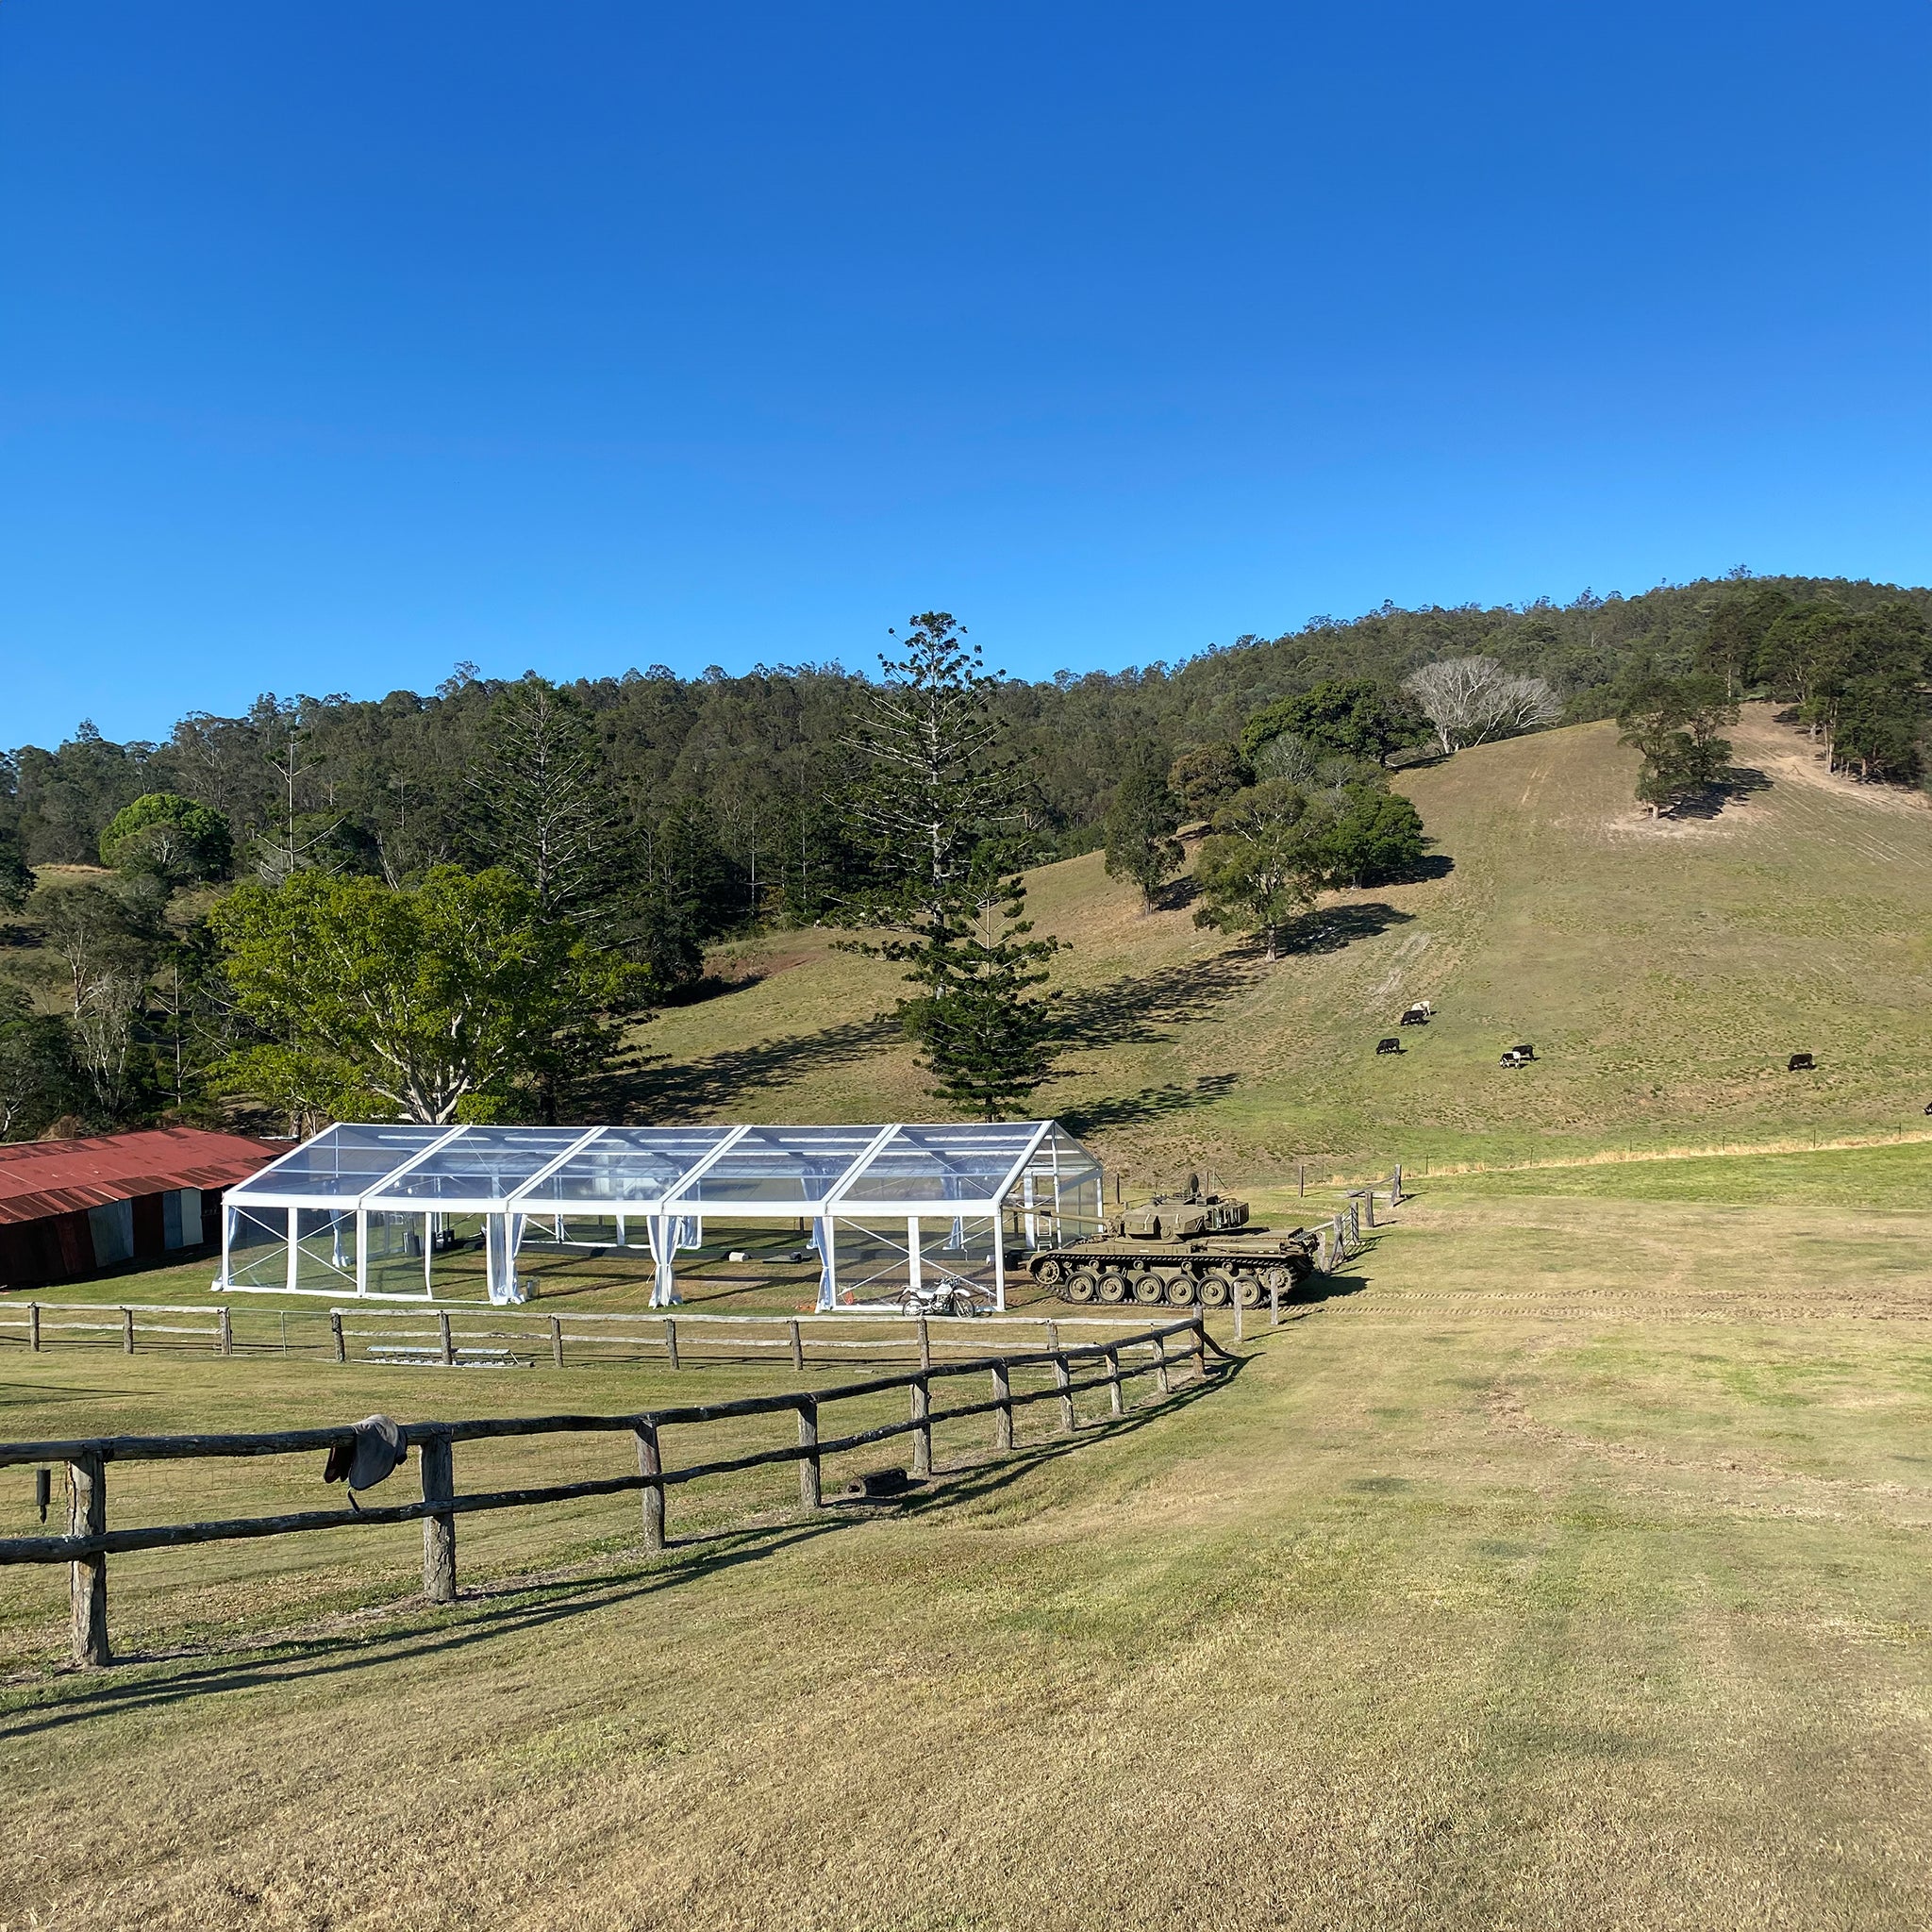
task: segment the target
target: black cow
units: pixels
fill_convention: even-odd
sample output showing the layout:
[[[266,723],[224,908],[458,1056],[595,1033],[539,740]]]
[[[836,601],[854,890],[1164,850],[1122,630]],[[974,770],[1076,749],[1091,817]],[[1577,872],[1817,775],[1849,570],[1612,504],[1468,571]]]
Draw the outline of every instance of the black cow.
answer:
[[[1815,1061],[1813,1054],[1809,1052],[1791,1053],[1788,1060],[1788,1072],[1806,1071],[1815,1070]]]
[[[1432,1008],[1428,1003],[1418,1003],[1407,1008],[1400,1017],[1399,1024],[1403,1025],[1419,1025],[1428,1024],[1432,1013]]]
[[[1501,1058],[1499,1064],[1507,1067],[1521,1067],[1535,1059],[1534,1046],[1524,1042],[1507,1049]]]
[[[1398,1038],[1392,1037],[1386,1037],[1378,1041],[1376,1048],[1377,1055],[1390,1054],[1401,1054],[1404,1050]]]

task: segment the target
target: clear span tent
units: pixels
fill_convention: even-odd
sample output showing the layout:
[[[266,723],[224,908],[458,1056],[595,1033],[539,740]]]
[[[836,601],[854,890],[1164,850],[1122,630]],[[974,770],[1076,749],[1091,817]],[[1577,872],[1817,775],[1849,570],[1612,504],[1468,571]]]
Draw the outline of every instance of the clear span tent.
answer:
[[[820,1309],[953,1285],[1004,1308],[1008,1242],[1024,1250],[1094,1234],[1102,1226],[1103,1183],[1100,1164],[1056,1122],[997,1124],[557,1127],[336,1124],[227,1191],[219,1290],[422,1301],[435,1295],[437,1257],[480,1248],[491,1302],[525,1300],[516,1260],[525,1247],[632,1252],[655,1263],[653,1306],[676,1303],[676,1255],[704,1245],[707,1224],[791,1224],[820,1262]]]

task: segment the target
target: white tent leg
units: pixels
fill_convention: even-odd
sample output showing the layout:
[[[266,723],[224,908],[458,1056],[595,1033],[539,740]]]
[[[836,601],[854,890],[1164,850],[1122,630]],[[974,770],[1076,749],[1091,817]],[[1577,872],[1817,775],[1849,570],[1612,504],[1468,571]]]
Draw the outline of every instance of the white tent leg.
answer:
[[[218,1285],[225,1291],[231,1286],[232,1248],[237,1211],[224,1202],[223,1212],[222,1259]]]
[[[291,1208],[287,1210],[288,1218],[288,1257],[286,1285],[292,1291],[298,1287],[299,1274],[299,1208]]]
[[[424,1219],[423,1249],[424,1253],[424,1278],[425,1297],[432,1299],[434,1294],[432,1271],[434,1240],[434,1213],[425,1212]]]
[[[1004,1228],[1002,1217],[996,1213],[992,1223],[994,1276],[995,1280],[995,1310],[1003,1313],[1006,1309],[1006,1275],[1004,1262]]]
[[[835,1309],[837,1290],[836,1275],[834,1223],[831,1217],[822,1217],[816,1223],[816,1241],[821,1256],[821,1279],[816,1311],[824,1312]]]
[[[911,1291],[916,1295],[923,1291],[923,1263],[921,1231],[921,1223],[919,1217],[909,1217],[908,1224],[908,1281]]]
[[[369,1219],[368,1210],[358,1208],[356,1216],[356,1291],[358,1298],[368,1294],[368,1274]]]

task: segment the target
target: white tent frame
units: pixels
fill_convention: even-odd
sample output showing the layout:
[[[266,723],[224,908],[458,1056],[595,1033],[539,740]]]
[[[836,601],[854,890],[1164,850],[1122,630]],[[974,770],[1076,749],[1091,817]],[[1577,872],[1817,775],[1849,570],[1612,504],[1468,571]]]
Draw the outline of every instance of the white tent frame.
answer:
[[[374,1301],[420,1301],[432,1298],[436,1221],[455,1214],[484,1219],[489,1298],[502,1304],[525,1298],[513,1265],[526,1222],[547,1217],[616,1221],[619,1246],[627,1246],[627,1222],[643,1219],[656,1269],[652,1306],[678,1302],[675,1259],[683,1223],[708,1216],[732,1222],[810,1220],[822,1261],[819,1308],[837,1304],[836,1225],[840,1223],[904,1226],[909,1285],[922,1285],[922,1224],[991,1219],[995,1307],[1006,1308],[1005,1224],[1008,1211],[1025,1246],[1064,1238],[1066,1229],[1097,1219],[1104,1207],[1099,1163],[1058,1123],[683,1125],[653,1129],[458,1126],[441,1131],[378,1174],[365,1167],[334,1188],[294,1185],[314,1149],[369,1151],[365,1140],[395,1129],[347,1123],[325,1130],[227,1191],[219,1291],[281,1293],[343,1298],[348,1286],[300,1286],[300,1215],[306,1210],[355,1221],[355,1296]],[[564,1195],[553,1184],[581,1153],[629,1146],[645,1161],[660,1144],[681,1142],[678,1171],[644,1195],[590,1190]],[[369,1237],[372,1215],[423,1217],[424,1290],[403,1293],[371,1288]],[[541,1154],[530,1173],[486,1191],[425,1192],[400,1185],[418,1171],[461,1152],[467,1141],[488,1152]],[[239,1220],[243,1213],[263,1224],[276,1211],[288,1215],[288,1276],[281,1287],[234,1281],[233,1263]],[[887,1157],[910,1152],[969,1182],[974,1191],[949,1195],[912,1181],[898,1195],[856,1193]],[[704,1183],[737,1153],[774,1153],[776,1182],[798,1187],[790,1197],[707,1193]],[[956,1168],[952,1157],[996,1139],[1005,1166],[974,1173]],[[1093,1213],[1066,1211],[1064,1189],[1094,1187]],[[829,1144],[838,1173],[812,1175],[814,1141]],[[701,1151],[689,1143],[707,1135],[718,1138]]]

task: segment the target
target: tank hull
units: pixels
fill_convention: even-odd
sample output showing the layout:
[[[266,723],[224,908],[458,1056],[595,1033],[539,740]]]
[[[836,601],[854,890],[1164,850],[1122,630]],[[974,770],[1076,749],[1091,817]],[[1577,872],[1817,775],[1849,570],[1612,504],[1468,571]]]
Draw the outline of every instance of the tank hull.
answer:
[[[1288,1295],[1314,1272],[1316,1239],[1298,1228],[1284,1237],[1260,1234],[1164,1242],[1123,1237],[1105,1237],[1013,1257],[1013,1272],[1024,1271],[1054,1298],[1075,1305],[1120,1306],[1258,1306],[1272,1294]]]

